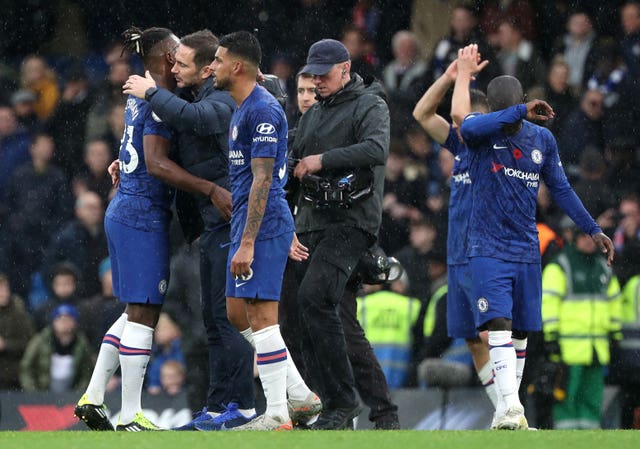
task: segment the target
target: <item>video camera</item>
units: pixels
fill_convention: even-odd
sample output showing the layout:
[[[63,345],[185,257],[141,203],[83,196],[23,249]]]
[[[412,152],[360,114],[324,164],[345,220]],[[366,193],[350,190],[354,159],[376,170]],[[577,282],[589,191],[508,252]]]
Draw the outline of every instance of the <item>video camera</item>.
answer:
[[[404,269],[398,260],[393,257],[388,257],[383,249],[377,245],[372,245],[366,252],[359,261],[355,271],[357,272],[363,283],[372,285],[390,283],[399,279],[404,274]]]

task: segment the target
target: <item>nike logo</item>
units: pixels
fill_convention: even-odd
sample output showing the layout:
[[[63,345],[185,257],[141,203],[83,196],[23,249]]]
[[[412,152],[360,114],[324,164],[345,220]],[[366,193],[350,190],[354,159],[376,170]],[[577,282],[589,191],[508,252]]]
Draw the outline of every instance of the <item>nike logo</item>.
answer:
[[[496,164],[496,163],[492,161],[492,165],[491,172],[494,173],[495,173],[501,170],[505,167],[503,164]]]
[[[236,281],[235,286],[237,288],[238,288],[246,284],[248,282],[244,282],[238,283]]]
[[[284,177],[286,173],[287,164],[285,163],[279,170],[278,174],[280,179],[282,180]]]
[[[459,161],[460,163],[461,159],[457,154],[454,158],[455,161]]]
[[[508,147],[506,146],[499,146],[496,144],[494,144],[493,147],[493,149],[497,149],[495,150],[501,149],[505,149]]]

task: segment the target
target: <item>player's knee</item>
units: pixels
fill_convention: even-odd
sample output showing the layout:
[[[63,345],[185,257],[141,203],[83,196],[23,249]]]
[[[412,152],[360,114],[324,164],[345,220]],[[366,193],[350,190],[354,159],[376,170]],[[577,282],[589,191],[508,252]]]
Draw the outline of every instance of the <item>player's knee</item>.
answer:
[[[486,328],[490,331],[500,331],[511,330],[511,320],[506,318],[494,318],[486,323]]]
[[[526,339],[528,335],[528,332],[514,329],[513,331],[512,329],[512,338],[522,340]]]

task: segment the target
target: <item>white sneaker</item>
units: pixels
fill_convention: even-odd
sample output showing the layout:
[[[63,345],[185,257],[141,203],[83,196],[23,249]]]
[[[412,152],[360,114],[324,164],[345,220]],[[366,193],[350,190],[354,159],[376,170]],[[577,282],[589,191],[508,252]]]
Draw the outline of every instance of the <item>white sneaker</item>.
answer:
[[[255,418],[246,424],[228,429],[234,431],[248,431],[252,430],[259,431],[287,431],[292,430],[293,427],[290,419],[285,421],[284,418],[268,416],[264,414]]]
[[[504,414],[496,419],[495,428],[499,430],[528,430],[528,424],[524,414],[524,409],[522,405],[516,405],[508,408]]]

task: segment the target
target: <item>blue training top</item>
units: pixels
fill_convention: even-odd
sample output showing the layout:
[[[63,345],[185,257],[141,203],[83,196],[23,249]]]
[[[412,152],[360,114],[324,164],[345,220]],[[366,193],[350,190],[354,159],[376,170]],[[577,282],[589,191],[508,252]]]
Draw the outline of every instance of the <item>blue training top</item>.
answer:
[[[473,203],[470,221],[467,255],[471,257],[477,256],[494,257],[508,261],[532,263],[540,263],[540,251],[535,218],[537,195],[541,179],[547,185],[554,199],[582,230],[590,235],[602,231],[586,210],[568,182],[560,161],[556,141],[549,130],[525,120],[527,109],[523,103],[503,110],[486,114],[472,113],[467,116],[461,126],[461,134],[470,151],[470,173],[472,181]],[[506,135],[502,126],[515,123],[522,119],[522,129],[513,135]]]
[[[450,188],[449,211],[447,243],[447,263],[451,265],[464,264],[468,262],[467,251],[467,240],[469,224],[469,218],[472,207],[472,191],[471,178],[469,174],[469,151],[465,144],[461,142],[456,130],[451,125],[448,136],[442,146],[450,151],[454,156],[453,173]]]
[[[248,199],[253,179],[251,164],[251,158],[274,158],[273,178],[263,217],[256,241],[275,237],[294,230],[294,222],[285,197],[284,187],[287,181],[287,138],[288,126],[283,109],[274,97],[263,87],[257,85],[231,117],[229,137],[229,172],[233,206],[231,222],[231,241],[235,243],[240,242],[245,226],[248,207]]]
[[[133,96],[128,96],[125,112],[125,131],[122,139],[119,153],[120,167],[120,181],[114,198],[110,203],[106,212],[107,217],[122,224],[144,231],[167,231],[171,217],[170,207],[174,196],[174,189],[148,173],[146,167],[143,146],[143,136],[148,135],[157,135],[168,140],[172,139],[172,132],[152,111],[148,103]]]

